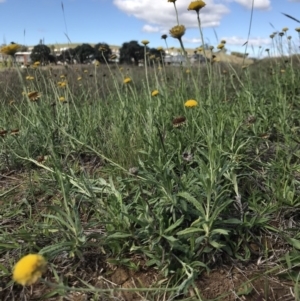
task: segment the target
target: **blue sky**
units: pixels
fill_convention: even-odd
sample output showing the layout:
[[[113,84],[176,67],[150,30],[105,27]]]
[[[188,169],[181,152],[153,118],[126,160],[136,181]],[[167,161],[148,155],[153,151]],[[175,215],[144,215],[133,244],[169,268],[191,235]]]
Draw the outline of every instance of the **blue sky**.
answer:
[[[161,38],[162,34],[167,33],[172,26],[176,25],[176,18],[173,4],[165,0],[0,0],[0,32],[2,39],[1,43],[9,43],[13,41],[20,44],[33,45],[38,44],[40,39],[44,39],[45,44],[68,43],[66,32],[73,43],[92,43],[105,42],[111,45],[118,45],[131,40],[141,40],[146,39],[150,41],[149,47],[166,46]],[[243,51],[242,45],[247,39],[249,27],[252,0],[206,0],[206,6],[201,11],[201,19],[205,39],[209,44],[217,45],[216,33],[219,39],[227,39],[226,47],[232,51]],[[252,46],[256,53],[260,45],[262,49],[271,47],[269,35],[275,31],[280,31],[284,26],[289,28],[287,34],[293,36],[292,40],[296,48],[299,44],[299,38],[294,29],[300,26],[300,24],[283,16],[281,12],[289,14],[300,20],[300,0],[254,0],[254,11],[248,51],[252,54]],[[197,26],[196,12],[187,10],[190,0],[176,0],[180,24],[184,24],[188,28],[184,37],[184,43],[187,48],[195,48],[201,45],[199,30]],[[178,40],[168,37],[168,46],[179,47]],[[62,10],[62,2],[64,7],[66,27]]]

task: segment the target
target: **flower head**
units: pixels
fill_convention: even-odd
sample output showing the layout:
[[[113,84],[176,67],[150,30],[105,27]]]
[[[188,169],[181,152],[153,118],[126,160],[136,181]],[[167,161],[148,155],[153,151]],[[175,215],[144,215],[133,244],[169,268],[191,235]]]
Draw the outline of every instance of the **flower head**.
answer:
[[[67,82],[65,81],[61,81],[63,82],[58,82],[58,86],[62,88],[66,87],[67,86]]]
[[[33,65],[35,66],[39,66],[40,65],[40,61],[36,61],[36,63],[35,61]]]
[[[127,84],[131,82],[132,81],[130,77],[125,77],[123,81],[124,84]]]
[[[177,1],[175,0],[168,0],[168,2],[176,3],[175,2]]]
[[[219,42],[222,44],[226,44],[226,39],[225,41],[224,39]]]
[[[27,95],[29,99],[29,100],[33,101],[37,101],[40,97],[41,96],[39,92],[37,91],[31,91],[33,92],[29,92]]]
[[[45,273],[47,263],[46,262],[45,258],[41,255],[37,254],[30,254],[23,257],[18,261],[14,267],[13,272],[13,280],[18,283],[24,286],[26,285],[30,285],[34,284],[42,275],[44,271]]]
[[[300,33],[300,27],[298,27],[294,29],[296,30],[294,31],[298,31],[296,32]]]
[[[59,96],[59,101],[61,102],[65,102],[65,97],[61,96],[60,98]]]
[[[185,27],[184,25],[177,25],[170,29],[170,35],[174,38],[181,39],[181,38],[185,33],[186,28]]]
[[[158,52],[159,51],[163,51],[163,47],[157,47]]]
[[[146,46],[148,43],[149,45],[149,41],[147,40],[142,40],[141,43]]]
[[[100,46],[98,50],[102,52],[106,52],[108,50],[106,46],[105,45],[101,45],[103,46]]]
[[[222,43],[221,43],[217,46],[217,50],[218,49],[222,50],[224,48],[224,44]]]
[[[201,0],[196,0],[198,1],[194,1],[189,4],[188,9],[189,10],[195,10],[198,14],[199,12],[199,10],[203,8],[206,4],[205,2]]]
[[[158,95],[159,93],[159,91],[158,90],[154,90],[151,92],[151,96],[153,96],[153,97]]]
[[[139,171],[139,168],[137,167],[133,167],[129,168],[129,173],[133,175],[137,175]]]
[[[185,124],[186,124],[186,117],[182,116],[181,116],[174,118],[172,121],[172,123],[173,127],[178,128]]]
[[[164,33],[161,37],[162,39],[166,40],[168,36],[165,34]]]
[[[283,29],[282,27],[282,32],[287,32],[288,31],[288,27],[284,27]]]
[[[5,135],[9,132],[6,130],[0,130],[0,135],[1,137],[5,137]]]
[[[184,105],[186,106],[184,107],[194,107],[198,105],[198,102],[195,100],[194,100],[190,99],[192,100],[187,100]]]
[[[34,80],[34,77],[32,76],[26,76],[26,80]]]

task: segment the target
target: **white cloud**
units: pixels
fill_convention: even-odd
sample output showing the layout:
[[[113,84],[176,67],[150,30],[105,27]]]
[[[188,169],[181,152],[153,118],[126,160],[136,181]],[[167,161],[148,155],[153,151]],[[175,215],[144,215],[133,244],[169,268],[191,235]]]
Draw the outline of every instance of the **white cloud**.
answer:
[[[248,39],[236,36],[233,36],[229,37],[222,37],[221,40],[226,40],[226,45],[239,46],[240,46],[244,45],[247,40]],[[252,37],[254,38],[250,38],[248,42],[248,46],[254,46],[254,47],[267,45],[271,44],[271,42],[270,38]],[[183,41],[186,43],[197,44],[202,44],[202,40],[199,38],[189,38],[183,37]]]
[[[183,42],[194,44],[200,44],[198,43],[202,44],[202,40],[199,38],[189,38],[183,37],[182,40],[183,38]]]
[[[2,3],[6,2],[6,0],[0,0],[0,3]]]
[[[248,42],[248,46],[255,46],[253,47],[267,45],[271,44],[271,42],[270,38],[267,38],[256,37],[252,38],[249,38]],[[242,46],[247,40],[248,39],[240,37],[234,36],[230,36],[232,37],[222,37],[222,39],[226,40],[226,45]]]
[[[148,25],[150,24],[147,24],[143,26],[142,31],[151,33],[158,32],[160,31],[159,27]]]
[[[162,32],[168,32],[173,26],[177,25],[176,16],[173,3],[161,0],[114,0],[113,2],[116,7],[126,13],[146,22],[147,22],[147,26],[156,27]],[[216,0],[207,0],[206,5],[201,11],[201,22],[203,27],[214,27],[220,25],[221,20],[224,15],[229,13],[229,9],[223,4],[218,4],[214,2]],[[195,11],[187,11],[188,2],[178,1],[176,5],[179,17],[179,22],[189,28],[194,28],[198,27],[196,15]]]
[[[269,0],[254,0],[254,1],[253,5],[254,9],[259,9],[266,10],[271,8],[271,1]],[[250,9],[252,8],[252,0],[232,0],[237,3],[238,3],[247,8]]]

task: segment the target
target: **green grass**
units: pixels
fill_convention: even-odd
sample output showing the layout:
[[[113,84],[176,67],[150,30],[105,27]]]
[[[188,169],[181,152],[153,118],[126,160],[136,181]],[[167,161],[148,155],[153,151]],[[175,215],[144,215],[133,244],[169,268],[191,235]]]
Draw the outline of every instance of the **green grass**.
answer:
[[[299,294],[298,273],[300,241],[299,226],[300,201],[299,98],[299,57],[261,61],[247,68],[219,62],[203,67],[179,68],[159,65],[156,61],[151,61],[147,69],[115,65],[54,67],[4,70],[0,75],[1,98],[0,135],[0,202],[1,206],[0,251],[0,264],[1,300],[36,297],[46,300],[62,300],[75,292],[84,294],[92,300],[107,300],[115,298],[133,298],[132,292],[150,300],[202,300],[209,298],[198,287],[200,278],[211,271],[260,263],[261,269],[235,288],[235,294],[257,298],[262,293],[250,286],[258,280],[264,284],[264,298],[269,296],[270,280],[275,279],[290,284],[296,301]],[[32,291],[21,288],[10,280],[13,266],[20,257],[29,253],[41,253],[48,261],[48,270],[40,283],[35,285]],[[186,123],[178,127],[173,127],[174,117],[186,117]],[[127,275],[125,280],[118,282],[114,272],[116,268]],[[189,98],[197,101],[197,107],[188,108],[184,105]],[[41,96],[33,101],[27,94],[36,90]],[[123,285],[131,274],[136,281],[129,286]],[[147,88],[159,90],[159,96],[152,97]],[[133,80],[127,84],[122,81],[128,76]],[[59,87],[58,82],[67,82],[66,87]],[[143,273],[149,277],[141,278]]]

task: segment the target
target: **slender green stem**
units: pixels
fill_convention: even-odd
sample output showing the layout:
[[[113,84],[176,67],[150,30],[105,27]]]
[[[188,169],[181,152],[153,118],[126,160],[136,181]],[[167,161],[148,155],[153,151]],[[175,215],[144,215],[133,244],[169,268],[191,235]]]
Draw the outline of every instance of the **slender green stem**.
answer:
[[[254,0],[252,0],[251,14],[250,17],[249,29],[248,32],[247,41],[249,41],[251,31],[252,25],[253,16],[254,6]],[[246,53],[247,53],[248,42],[246,45],[244,54]],[[242,65],[244,65],[245,57],[246,59],[245,54],[244,57]]]
[[[202,29],[201,25],[200,14],[198,10],[197,13],[197,17],[198,25],[200,33],[200,35],[203,47],[203,51],[205,58],[205,60],[207,71],[208,76],[209,80],[209,100],[211,97],[211,93],[212,75],[211,65],[208,64],[208,62],[205,47],[204,38]]]
[[[175,2],[173,2],[176,14],[177,24],[178,26],[179,24],[179,20],[177,8]]]
[[[144,49],[144,58],[145,74],[147,84],[148,94],[149,95],[151,96],[151,92],[150,89],[148,76],[147,63],[147,54],[146,56],[147,49],[145,44]]]

